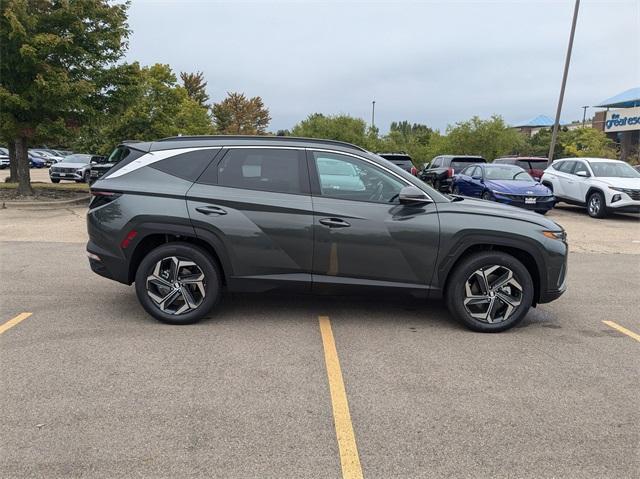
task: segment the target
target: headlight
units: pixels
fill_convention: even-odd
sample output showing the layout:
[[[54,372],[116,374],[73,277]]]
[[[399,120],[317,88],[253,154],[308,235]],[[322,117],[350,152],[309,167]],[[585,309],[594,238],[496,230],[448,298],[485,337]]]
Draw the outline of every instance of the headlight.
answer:
[[[620,192],[624,192],[624,188],[615,187],[609,186],[608,188],[612,190],[618,191]]]
[[[566,232],[564,231],[544,231],[542,232],[544,236],[551,239],[555,239],[565,241],[567,237]]]
[[[492,190],[492,193],[500,195],[507,195],[510,193],[507,193],[495,190]]]
[[[77,174],[78,174],[82,175],[84,172],[85,171],[81,168],[79,169],[78,169],[74,172]]]

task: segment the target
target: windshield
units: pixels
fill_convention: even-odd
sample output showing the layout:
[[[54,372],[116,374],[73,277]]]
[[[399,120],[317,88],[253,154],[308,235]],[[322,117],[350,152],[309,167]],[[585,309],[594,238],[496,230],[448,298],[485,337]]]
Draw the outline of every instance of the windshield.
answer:
[[[595,177],[607,177],[630,178],[640,178],[640,172],[637,171],[627,163],[619,162],[589,162]]]
[[[74,154],[64,158],[64,162],[67,163],[81,163],[86,164],[90,162],[91,157],[90,155],[78,154]]]
[[[523,169],[517,166],[505,165],[493,165],[485,167],[485,179],[492,180],[505,180],[528,181],[534,181],[532,177]]]

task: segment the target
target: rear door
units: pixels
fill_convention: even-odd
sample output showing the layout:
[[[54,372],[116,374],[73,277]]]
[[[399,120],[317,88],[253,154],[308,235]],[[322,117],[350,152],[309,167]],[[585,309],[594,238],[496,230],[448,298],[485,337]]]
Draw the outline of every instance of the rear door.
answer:
[[[314,150],[309,150],[309,164],[313,193],[314,219],[313,290],[322,291],[343,290],[347,285],[355,288],[368,287],[381,287],[390,292],[395,288],[406,288],[427,293],[430,284],[437,254],[439,237],[439,224],[436,205],[432,203],[418,206],[406,206],[399,203],[397,198],[401,189],[409,183],[404,179],[368,160],[351,154]]]
[[[212,162],[189,191],[187,197],[189,215],[198,234],[221,248],[225,257],[220,259],[226,264],[227,281],[233,290],[261,290],[279,286],[292,287],[305,290],[310,288],[313,245],[313,214],[305,152],[303,148],[226,147],[216,160]]]

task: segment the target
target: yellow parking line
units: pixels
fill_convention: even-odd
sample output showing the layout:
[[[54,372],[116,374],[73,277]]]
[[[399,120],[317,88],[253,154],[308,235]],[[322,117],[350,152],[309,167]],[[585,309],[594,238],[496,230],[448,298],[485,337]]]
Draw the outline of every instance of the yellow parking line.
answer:
[[[612,321],[602,321],[603,323],[636,340],[640,342],[640,334],[635,333],[616,323]]]
[[[362,479],[363,476],[348,405],[346,393],[330,321],[327,316],[319,316],[319,323],[324,349],[324,353],[332,404],[334,420],[341,463],[343,479]]]
[[[0,334],[2,334],[25,319],[26,319],[32,315],[32,313],[30,312],[24,312],[22,313],[21,313],[17,316],[0,325]]]

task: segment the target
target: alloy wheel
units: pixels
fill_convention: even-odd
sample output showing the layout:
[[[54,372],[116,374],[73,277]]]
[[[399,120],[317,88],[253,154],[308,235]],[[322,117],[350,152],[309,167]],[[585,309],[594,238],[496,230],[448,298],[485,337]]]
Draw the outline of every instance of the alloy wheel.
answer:
[[[157,262],[151,275],[147,276],[146,285],[147,294],[159,309],[165,313],[175,315],[183,314],[198,308],[205,298],[205,276],[202,270],[195,262],[174,256],[164,258]]]
[[[601,202],[600,198],[597,194],[593,194],[590,198],[588,208],[589,208],[589,212],[592,216],[596,216],[599,212],[601,207]]]
[[[465,292],[464,307],[471,317],[480,321],[488,323],[498,323],[508,320],[521,303],[523,298],[523,288],[515,278],[512,270],[502,265],[494,265],[479,269],[470,275],[465,284]]]

